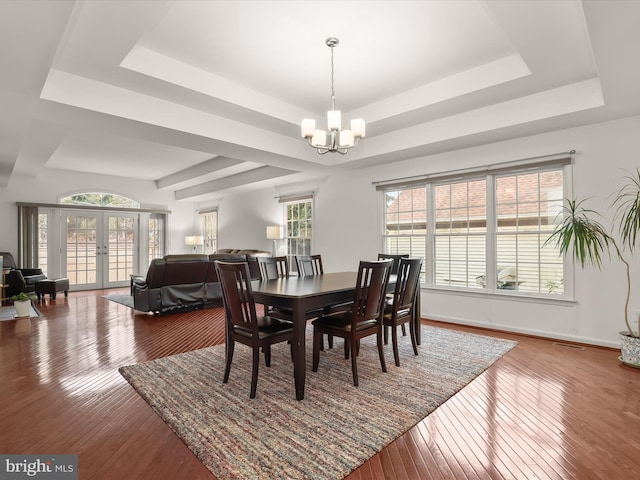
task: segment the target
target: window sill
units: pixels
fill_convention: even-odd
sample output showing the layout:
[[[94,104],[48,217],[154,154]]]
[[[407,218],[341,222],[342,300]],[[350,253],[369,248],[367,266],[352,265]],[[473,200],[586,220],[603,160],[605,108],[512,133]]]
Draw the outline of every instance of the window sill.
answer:
[[[553,298],[555,297],[531,294],[515,293],[512,291],[500,291],[498,290],[490,292],[479,289],[477,291],[466,289],[451,287],[447,287],[427,286],[421,285],[421,291],[432,293],[461,296],[460,295],[471,297],[496,299],[521,302],[548,304],[564,306],[572,306],[577,303],[574,299],[563,297]]]

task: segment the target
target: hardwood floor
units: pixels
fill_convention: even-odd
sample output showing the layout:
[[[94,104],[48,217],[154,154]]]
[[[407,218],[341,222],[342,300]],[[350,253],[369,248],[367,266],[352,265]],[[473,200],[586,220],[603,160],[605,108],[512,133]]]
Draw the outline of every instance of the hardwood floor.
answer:
[[[119,374],[117,367],[222,343],[224,327],[219,309],[162,316],[145,315],[102,298],[108,291],[72,292],[67,300],[62,296],[39,305],[42,315],[36,319],[0,321],[0,453],[35,454],[78,454],[80,479],[213,479],[211,474]],[[519,345],[441,407],[349,475],[348,479],[612,479],[634,478],[640,466],[640,371],[619,364],[617,351],[504,333],[433,323],[438,326],[516,340]]]

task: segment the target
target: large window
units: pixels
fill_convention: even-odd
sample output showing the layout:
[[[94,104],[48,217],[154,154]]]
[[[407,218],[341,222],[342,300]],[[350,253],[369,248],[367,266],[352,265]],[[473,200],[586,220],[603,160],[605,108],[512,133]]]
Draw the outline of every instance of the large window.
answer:
[[[214,211],[201,212],[201,218],[204,246],[204,254],[214,254],[217,249],[218,240],[218,214],[217,210],[212,210]]]
[[[312,216],[313,210],[311,197],[300,200],[284,202],[286,225],[286,230],[285,235],[287,250],[287,254],[290,258],[290,268],[295,271],[295,263],[292,259],[297,255],[311,255],[312,227]]]
[[[38,213],[38,253],[39,265],[45,275],[46,275],[49,269],[48,268],[48,215],[43,213]]]
[[[383,196],[384,220],[383,247],[384,253],[401,254],[425,258],[428,275],[424,277],[425,285],[446,288],[467,289],[479,292],[496,292],[550,296],[566,296],[564,262],[555,246],[545,244],[555,227],[565,196],[565,170],[571,159],[564,157],[532,165],[519,165],[509,168],[483,169],[482,173],[471,171],[464,174],[435,177],[414,181],[406,186],[379,186]]]
[[[505,277],[504,281],[511,279],[514,283],[498,284],[507,288],[516,288],[523,292],[563,294],[563,261],[555,247],[543,245],[553,232],[557,215],[561,208],[563,199],[563,173],[561,169],[553,169],[548,171],[541,170],[520,174],[497,176],[496,181],[496,204],[497,218],[496,241],[496,260],[498,272],[498,282],[502,281],[501,275]]]
[[[148,259],[161,258],[164,256],[165,248],[165,240],[166,218],[166,214],[151,214],[148,224]]]
[[[436,285],[458,286],[472,288],[479,288],[477,278],[485,275],[486,265],[487,209],[486,178],[433,185],[432,191],[434,216],[435,220],[433,258]]]

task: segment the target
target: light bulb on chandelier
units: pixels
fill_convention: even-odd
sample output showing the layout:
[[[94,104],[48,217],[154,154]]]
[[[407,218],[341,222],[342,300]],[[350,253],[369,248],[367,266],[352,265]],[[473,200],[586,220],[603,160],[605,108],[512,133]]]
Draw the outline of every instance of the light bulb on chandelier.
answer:
[[[334,47],[338,45],[339,41],[336,37],[328,37],[325,44],[331,48],[331,109],[327,114],[327,125],[329,133],[320,129],[316,129],[315,120],[306,118],[301,123],[301,136],[306,139],[310,146],[314,148],[321,154],[325,154],[329,152],[335,153],[346,154],[350,148],[354,147],[361,138],[365,137],[365,123],[363,119],[359,118],[351,120],[350,125],[352,129],[341,130],[341,114],[339,110],[336,110],[335,101],[334,78]]]

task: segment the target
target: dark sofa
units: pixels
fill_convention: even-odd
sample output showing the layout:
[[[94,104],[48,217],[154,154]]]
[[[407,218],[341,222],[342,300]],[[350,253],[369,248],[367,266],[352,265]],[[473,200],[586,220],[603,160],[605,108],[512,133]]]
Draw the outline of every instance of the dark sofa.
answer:
[[[137,277],[133,279],[132,288],[134,309],[145,312],[163,313],[179,309],[187,308],[194,309],[222,306],[222,295],[214,264],[215,260],[235,261],[248,263],[252,278],[259,279],[260,275],[257,256],[270,256],[269,252],[254,250],[235,250],[225,249],[210,255],[196,254],[167,255],[160,259],[152,259],[146,277]]]

